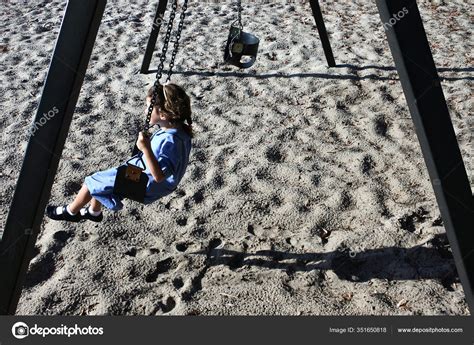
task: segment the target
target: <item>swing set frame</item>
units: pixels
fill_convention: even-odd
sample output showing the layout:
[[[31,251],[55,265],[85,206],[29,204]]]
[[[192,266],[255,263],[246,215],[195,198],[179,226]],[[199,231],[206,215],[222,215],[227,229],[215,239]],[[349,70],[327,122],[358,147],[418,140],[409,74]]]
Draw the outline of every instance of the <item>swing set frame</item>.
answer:
[[[58,110],[57,114],[30,136],[0,245],[0,315],[15,313],[39,231],[80,91],[107,0],[69,0],[66,9],[36,114],[35,122],[55,106]],[[417,5],[416,0],[375,0],[383,23],[389,23],[394,14],[407,7],[408,13],[394,25],[388,26],[386,32],[388,41],[413,121],[452,251],[457,269],[471,313],[474,314],[474,203],[469,181],[455,134],[439,78]],[[310,1],[329,66],[335,65],[319,5],[317,0]],[[147,47],[141,71],[148,70],[159,30],[154,25]],[[159,0],[157,15],[163,13],[168,0]]]
[[[155,50],[157,40],[163,20],[165,11],[167,6],[168,0],[159,0],[159,1],[153,21],[152,29],[148,40],[145,52],[140,71],[140,73],[145,74],[150,73],[149,69],[153,54]],[[320,38],[327,61],[329,67],[336,67],[336,64],[329,39],[321,10],[318,0],[309,0]]]

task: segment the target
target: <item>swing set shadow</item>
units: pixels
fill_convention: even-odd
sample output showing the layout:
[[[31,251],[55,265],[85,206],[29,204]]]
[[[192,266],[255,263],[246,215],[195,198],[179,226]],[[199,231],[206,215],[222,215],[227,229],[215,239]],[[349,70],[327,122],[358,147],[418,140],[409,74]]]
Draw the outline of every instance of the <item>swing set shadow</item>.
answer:
[[[321,253],[295,253],[273,250],[261,250],[254,252],[243,252],[219,248],[210,248],[206,250],[196,252],[182,253],[187,256],[200,255],[206,255],[205,264],[207,268],[219,266],[225,266],[232,270],[248,267],[256,267],[285,272],[289,275],[299,272],[308,272],[315,271],[314,279],[320,282],[324,281],[324,271],[333,271],[342,280],[360,283],[366,282],[372,279],[384,279],[388,281],[431,279],[438,280],[448,290],[453,291],[452,283],[458,283],[459,279],[451,252],[447,249],[448,241],[446,234],[438,234],[429,241],[434,245],[430,248],[425,247],[421,244],[410,248],[390,247],[371,249],[358,252],[351,252],[347,249]],[[62,238],[58,238],[55,246],[31,267],[24,284],[24,288],[31,288],[48,280],[56,270],[54,257],[66,243],[70,234],[60,233]],[[193,286],[200,286],[199,278],[193,282]],[[188,297],[200,289],[195,289]]]
[[[59,112],[29,138],[0,245],[0,315],[14,314],[22,291],[51,190],[95,41],[105,8],[106,0],[69,0],[66,9],[34,121],[40,122],[44,114],[56,107]],[[375,0],[382,23],[390,22],[393,13],[398,13],[405,7],[410,9],[409,13],[386,31],[387,38],[424,158],[460,279],[470,311],[474,314],[474,202],[468,176],[458,144],[446,102],[416,0]],[[327,33],[319,31],[329,66],[336,66],[329,53],[330,49]],[[361,252],[359,256],[375,263],[372,258],[392,255],[382,248],[366,255]],[[310,0],[316,21],[322,22],[317,0]],[[155,45],[150,44],[145,55],[151,57]],[[159,0],[159,8],[164,11],[166,0]],[[311,78],[324,77],[312,74]],[[240,78],[246,75],[234,74]]]
[[[315,270],[332,270],[341,279],[353,282],[366,282],[372,279],[403,280],[438,279],[446,288],[451,289],[450,285],[459,280],[452,255],[446,247],[449,242],[445,234],[439,234],[429,241],[433,244],[432,248],[425,247],[421,244],[410,248],[390,247],[371,249],[356,252],[352,252],[347,249],[321,253],[295,253],[273,250],[262,250],[254,252],[242,252],[220,248],[209,249],[205,251],[191,252],[185,255],[206,255],[206,263],[207,267],[223,265],[233,270],[245,267],[259,267],[284,271],[290,274],[297,272],[309,272]],[[425,258],[431,258],[428,263]]]
[[[205,71],[188,70],[184,71],[173,71],[173,73],[185,76],[218,77],[227,78],[225,77],[242,78],[262,79],[279,78],[314,78],[321,79],[344,80],[362,80],[399,81],[398,77],[382,76],[372,74],[361,76],[350,74],[308,73],[294,73],[290,74],[276,73],[257,74],[237,72],[229,72],[215,71],[217,72]],[[386,71],[396,71],[396,67],[372,66],[364,66],[357,68],[353,65],[339,65],[335,68],[348,68],[354,71],[373,69],[376,69]],[[439,68],[437,72],[473,72],[474,68]],[[459,77],[444,77],[440,76],[439,79],[443,81],[474,80],[474,77],[467,76]],[[154,73],[156,70],[150,70],[149,73]]]

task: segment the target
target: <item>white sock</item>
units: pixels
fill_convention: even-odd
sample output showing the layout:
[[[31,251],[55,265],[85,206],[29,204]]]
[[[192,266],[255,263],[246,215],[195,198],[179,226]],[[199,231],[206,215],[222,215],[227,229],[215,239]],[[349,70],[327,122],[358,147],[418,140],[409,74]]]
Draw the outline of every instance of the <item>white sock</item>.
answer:
[[[59,215],[63,213],[63,207],[57,207],[56,212]],[[69,205],[68,207],[67,205],[66,210],[68,213],[69,214],[73,216],[74,215],[78,213],[72,213],[69,208]]]
[[[66,211],[71,215],[75,215],[78,213],[76,212],[77,213],[72,213],[69,207],[69,206],[70,205],[66,206]]]
[[[94,211],[90,205],[88,209],[89,214],[91,214],[93,216],[98,216],[102,213],[101,209],[100,211]]]

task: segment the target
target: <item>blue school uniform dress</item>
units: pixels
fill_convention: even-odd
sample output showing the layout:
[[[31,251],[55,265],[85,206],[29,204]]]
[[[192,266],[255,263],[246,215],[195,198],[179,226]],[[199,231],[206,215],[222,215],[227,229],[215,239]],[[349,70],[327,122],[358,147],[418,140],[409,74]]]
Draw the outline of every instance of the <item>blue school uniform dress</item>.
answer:
[[[191,138],[182,128],[171,128],[165,130],[161,129],[154,133],[150,138],[152,151],[157,159],[160,167],[166,178],[162,181],[158,183],[155,181],[147,165],[144,171],[148,176],[148,182],[145,197],[144,204],[149,204],[174,191],[185,173],[189,160],[189,156],[191,148]],[[85,183],[91,195],[103,205],[109,209],[117,211],[123,208],[122,197],[113,194],[114,183],[118,168],[112,168],[107,170],[97,172],[85,178]],[[141,167],[142,165],[137,157],[130,160],[130,163]]]

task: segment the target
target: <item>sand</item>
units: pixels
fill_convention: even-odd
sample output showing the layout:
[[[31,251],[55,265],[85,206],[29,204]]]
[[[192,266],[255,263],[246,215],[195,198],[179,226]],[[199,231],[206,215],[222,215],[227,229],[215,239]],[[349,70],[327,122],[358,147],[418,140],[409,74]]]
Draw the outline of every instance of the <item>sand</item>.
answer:
[[[76,315],[469,315],[467,306],[415,132],[375,4],[370,1],[328,1],[321,4],[339,68],[328,69],[308,3],[244,2],[244,26],[261,39],[258,61],[252,68],[242,71],[222,63],[222,49],[235,16],[229,3],[194,2],[189,3],[189,13],[172,81],[184,87],[192,98],[196,137],[189,166],[177,192],[148,207],[129,201],[120,213],[106,212],[104,222],[71,224],[44,219],[17,314]],[[143,119],[144,93],[155,77],[138,73],[154,13],[154,1],[109,1],[51,193],[51,203],[68,203],[80,187],[85,175],[114,166],[126,159]],[[66,2],[56,1],[2,2],[1,89],[2,131],[0,220],[4,226],[27,140]],[[465,164],[473,172],[472,127],[472,49],[470,5],[464,0],[423,2],[419,4]],[[159,63],[156,54],[151,67]]]

